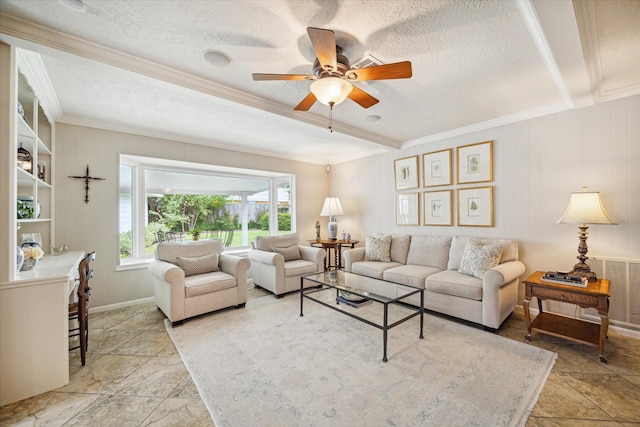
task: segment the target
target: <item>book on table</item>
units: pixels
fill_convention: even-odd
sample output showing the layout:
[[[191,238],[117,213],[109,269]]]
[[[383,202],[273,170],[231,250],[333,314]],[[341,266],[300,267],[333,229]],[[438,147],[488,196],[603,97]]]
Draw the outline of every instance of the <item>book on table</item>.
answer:
[[[371,304],[373,300],[367,299],[369,298],[359,296],[347,291],[340,291],[339,295],[336,298],[336,303],[343,303],[351,307],[357,308],[366,305]]]

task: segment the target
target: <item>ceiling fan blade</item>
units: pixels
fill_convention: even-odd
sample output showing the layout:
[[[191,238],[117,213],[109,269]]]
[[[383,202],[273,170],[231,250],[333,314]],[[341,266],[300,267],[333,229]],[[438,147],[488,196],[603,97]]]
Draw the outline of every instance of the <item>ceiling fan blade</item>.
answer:
[[[317,100],[316,96],[312,93],[309,93],[294,109],[294,110],[299,111],[308,111],[313,105],[316,101]]]
[[[337,59],[335,33],[333,31],[329,30],[311,27],[307,27],[307,31],[321,66],[328,71],[335,71],[337,68]]]
[[[256,73],[252,73],[253,80],[259,81],[280,80],[314,80],[316,77],[309,75],[285,74],[274,74]]]
[[[346,74],[348,80],[353,81],[376,80],[409,78],[412,77],[412,69],[410,60],[396,63],[375,66],[359,69],[355,69],[349,70]]]
[[[348,96],[352,100],[357,103],[364,108],[368,108],[378,103],[379,100],[354,85],[352,90]]]

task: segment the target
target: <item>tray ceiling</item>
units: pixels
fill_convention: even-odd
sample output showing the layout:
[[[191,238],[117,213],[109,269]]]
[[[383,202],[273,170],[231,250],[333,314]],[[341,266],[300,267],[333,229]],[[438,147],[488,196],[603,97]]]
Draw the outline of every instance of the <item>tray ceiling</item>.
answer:
[[[84,14],[49,0],[3,0],[0,4],[0,40],[38,53],[27,56],[33,70],[43,70],[49,80],[37,84],[50,117],[57,121],[106,128],[321,164],[334,164],[492,126],[640,93],[640,1],[553,1],[409,1],[308,1],[114,1],[84,0]],[[351,62],[372,56],[385,63],[409,60],[413,66],[413,78],[356,84],[381,101],[367,110],[348,100],[333,109],[334,132],[329,132],[329,108],[317,102],[308,112],[293,112],[293,107],[308,94],[309,81],[256,82],[250,77],[253,72],[310,74],[315,54],[305,31],[308,26],[332,29]],[[203,58],[206,51],[220,51],[231,60],[227,66],[212,65]]]

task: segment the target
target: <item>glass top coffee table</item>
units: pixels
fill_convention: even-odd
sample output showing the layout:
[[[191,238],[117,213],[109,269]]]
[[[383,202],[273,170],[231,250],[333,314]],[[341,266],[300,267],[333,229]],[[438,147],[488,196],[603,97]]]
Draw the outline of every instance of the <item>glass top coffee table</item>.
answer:
[[[416,288],[338,270],[324,272],[302,276],[300,284],[300,316],[303,316],[303,304],[305,298],[312,300],[324,306],[340,312],[382,330],[383,334],[383,362],[387,362],[387,336],[388,330],[416,316],[420,316],[420,331],[419,338],[423,339],[424,299],[424,289]],[[350,310],[346,310],[341,306],[350,301],[370,301],[381,304],[383,308],[382,322],[378,322],[358,313],[359,308]],[[389,305],[400,305],[411,313],[389,320]],[[404,299],[416,294],[420,294],[420,308],[399,303]],[[304,281],[313,282],[319,286],[303,288]],[[332,293],[331,298],[327,297],[326,293]],[[332,297],[335,291],[335,298]]]

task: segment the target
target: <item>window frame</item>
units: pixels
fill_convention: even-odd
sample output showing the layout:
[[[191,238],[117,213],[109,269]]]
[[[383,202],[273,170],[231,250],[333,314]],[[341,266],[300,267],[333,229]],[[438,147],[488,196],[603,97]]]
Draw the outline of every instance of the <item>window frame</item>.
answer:
[[[149,170],[173,172],[184,172],[192,174],[236,178],[257,179],[267,181],[269,198],[268,208],[269,214],[269,235],[275,235],[279,234],[278,225],[278,189],[281,184],[289,185],[291,190],[289,194],[289,208],[291,215],[291,232],[295,232],[295,175],[283,173],[235,168],[189,162],[181,162],[147,157],[143,157],[121,154],[119,158],[119,168],[124,165],[131,167],[131,225],[132,229],[131,256],[126,258],[118,257],[118,269],[127,269],[141,264],[145,265],[153,259],[153,255],[145,254],[145,230],[148,224],[148,197],[145,181],[145,172]],[[242,245],[225,249],[231,252],[246,252],[250,247],[248,232],[248,210],[247,191],[242,191],[241,195],[242,211],[241,221]],[[121,198],[119,195],[118,218],[120,222],[121,210]],[[120,241],[118,253],[120,256]],[[121,189],[119,181],[119,193]],[[119,226],[119,237],[121,231]]]

